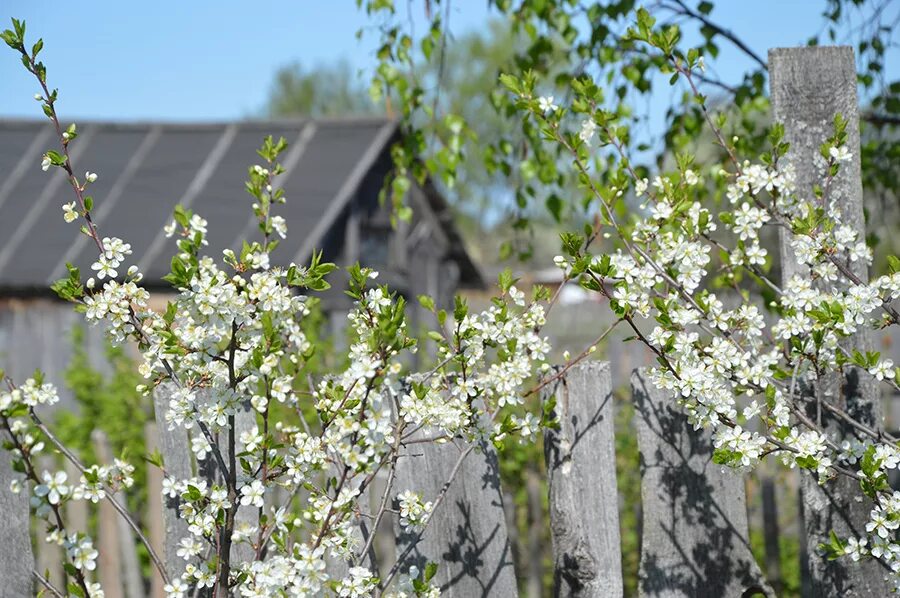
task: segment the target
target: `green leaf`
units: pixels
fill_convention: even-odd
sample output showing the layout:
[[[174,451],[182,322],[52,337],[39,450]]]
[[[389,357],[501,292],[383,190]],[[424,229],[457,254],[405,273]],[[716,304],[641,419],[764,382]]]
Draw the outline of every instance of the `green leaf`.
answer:
[[[10,30],[5,30],[0,34],[0,38],[10,47],[15,50],[19,48],[19,43],[18,38],[14,32]]]
[[[162,453],[157,449],[145,457],[145,460],[149,463],[161,469],[165,468],[164,467],[164,461]]]
[[[461,322],[465,318],[468,313],[468,306],[465,299],[458,295],[455,297],[454,316],[454,320],[457,322]]]
[[[202,495],[199,489],[195,486],[189,484],[185,493],[184,494],[185,498],[190,501],[197,501],[201,499]]]
[[[545,202],[546,207],[554,219],[558,224],[561,223],[564,204],[561,198],[554,194],[553,194]]]
[[[732,466],[738,464],[741,458],[741,454],[726,448],[716,448],[713,453],[713,462],[720,465]]]
[[[65,163],[65,159],[63,155],[56,151],[51,150],[46,153],[47,157],[54,166],[61,166]]]
[[[437,563],[433,562],[428,562],[425,569],[424,574],[424,581],[429,582],[433,579],[438,569]]]
[[[517,95],[522,95],[522,89],[521,84],[518,79],[514,76],[509,74],[501,74],[499,78],[501,84],[512,92]]]
[[[897,273],[900,269],[900,261],[897,257],[892,255],[888,255],[887,259],[889,271],[892,274]]]
[[[177,204],[174,209],[173,216],[175,220],[178,224],[184,228],[188,228],[190,219],[193,213],[189,210],[186,210],[181,204]]]
[[[498,285],[504,293],[508,292],[511,287],[516,283],[518,279],[514,278],[512,272],[509,268],[505,268],[498,276]]]
[[[425,309],[433,312],[435,308],[435,304],[433,299],[429,296],[425,295],[419,295],[418,298],[419,304]]]

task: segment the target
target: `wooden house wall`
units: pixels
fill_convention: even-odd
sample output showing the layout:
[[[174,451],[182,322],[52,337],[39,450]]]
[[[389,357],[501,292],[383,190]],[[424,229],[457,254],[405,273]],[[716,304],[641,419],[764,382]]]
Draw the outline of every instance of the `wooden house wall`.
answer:
[[[391,207],[387,201],[383,206],[378,200],[385,176],[391,167],[390,158],[385,154],[374,166],[362,182],[357,193],[333,228],[333,242],[329,243],[330,253],[326,248],[326,258],[344,268],[358,262],[380,272],[375,284],[387,284],[391,289],[404,297],[408,303],[408,324],[413,333],[435,326],[434,316],[420,307],[417,298],[420,294],[433,296],[438,307],[451,308],[459,279],[459,266],[450,258],[451,244],[442,222],[434,212],[421,188],[413,186],[407,199],[413,209],[413,216],[410,222],[399,222],[396,227],[391,224]],[[353,302],[345,295],[347,275],[339,272],[332,279],[332,288],[321,295],[323,308],[328,312],[333,335],[340,337],[346,327],[346,314]],[[378,239],[385,247],[373,247]]]
[[[61,400],[57,408],[70,409],[74,406],[71,392],[66,388],[64,375],[73,355],[73,328],[80,325],[85,333],[83,339],[93,366],[101,372],[109,372],[102,328],[85,324],[83,315],[75,312],[71,304],[48,298],[16,299],[0,299],[0,366],[15,383],[20,383],[39,369],[45,373],[47,381],[52,382],[58,388]]]

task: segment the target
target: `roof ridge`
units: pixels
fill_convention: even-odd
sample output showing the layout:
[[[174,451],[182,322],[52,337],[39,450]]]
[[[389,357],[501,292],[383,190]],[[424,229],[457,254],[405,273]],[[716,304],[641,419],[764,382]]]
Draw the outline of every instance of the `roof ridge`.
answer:
[[[157,127],[179,130],[205,130],[235,126],[239,127],[250,126],[301,126],[313,121],[317,126],[326,125],[334,126],[367,125],[381,125],[399,122],[395,119],[387,116],[365,115],[347,115],[310,118],[304,117],[260,118],[246,118],[226,120],[195,120],[136,119],[108,120],[87,118],[83,119],[73,119],[82,127],[119,129],[130,130]],[[50,126],[49,122],[44,119],[25,117],[8,117],[0,116],[0,128],[42,125]]]

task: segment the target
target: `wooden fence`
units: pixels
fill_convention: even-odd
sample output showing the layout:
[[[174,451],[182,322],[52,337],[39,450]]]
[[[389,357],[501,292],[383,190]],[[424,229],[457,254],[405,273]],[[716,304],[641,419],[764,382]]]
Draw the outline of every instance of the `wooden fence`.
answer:
[[[644,370],[635,370],[630,381],[640,462],[641,496],[639,594],[650,597],[716,597],[776,595],[750,551],[744,479],[712,463],[710,437],[693,430],[671,397],[651,386]],[[544,432],[555,596],[615,597],[623,595],[612,382],[607,363],[591,362],[575,366],[544,390],[544,401],[554,396],[559,428]],[[521,584],[534,596],[542,590],[536,571],[515,571],[510,535],[516,531],[507,518],[509,498],[501,490],[497,455],[492,446],[411,444],[397,463],[395,490],[415,488],[427,498],[436,496],[454,469],[458,470],[449,491],[422,538],[392,529],[374,545],[383,554],[392,550],[409,566],[438,561],[437,582],[449,597],[516,596]],[[815,157],[836,111],[851,120],[848,146],[853,155],[833,187],[845,217],[863,231],[855,68],[850,48],[773,49],[769,54],[774,118],[783,122],[800,189],[810,189],[816,173]],[[842,482],[823,487],[805,481],[802,486],[808,577],[805,596],[887,596],[883,573],[873,560],[865,565],[826,561],[814,550],[829,529],[861,535],[868,509],[850,500],[851,488]],[[9,455],[0,452],[0,596],[19,597],[31,594],[37,574],[59,582],[59,554],[39,540],[38,557],[32,557],[27,492],[10,493]],[[135,539],[128,528],[119,524],[114,512],[101,508],[98,519],[99,572],[108,598],[164,594],[158,576],[145,581],[138,565]],[[148,534],[174,572],[184,562],[175,555],[175,545],[188,531],[178,515],[176,501],[160,497],[161,473],[150,467]],[[170,431],[160,422],[147,430],[147,445],[160,448],[170,475],[181,479],[195,474],[185,431]],[[761,483],[769,552],[777,552],[773,479],[763,476]],[[848,402],[869,408],[873,422],[878,420],[878,392],[864,383]],[[90,522],[83,506],[73,505],[68,516],[84,527]],[[871,341],[863,336],[847,340],[847,348],[865,350]],[[94,435],[98,457],[107,458],[109,451],[102,434]],[[785,280],[800,268],[787,257],[781,263]],[[164,386],[156,394],[158,416],[163,413],[168,391]],[[243,426],[252,423],[251,411],[239,415]],[[527,561],[539,570],[541,553]],[[772,576],[779,562],[769,559],[768,573]],[[529,483],[529,494],[536,494],[540,483]],[[360,525],[360,534],[380,533]],[[472,448],[465,460],[458,457]]]

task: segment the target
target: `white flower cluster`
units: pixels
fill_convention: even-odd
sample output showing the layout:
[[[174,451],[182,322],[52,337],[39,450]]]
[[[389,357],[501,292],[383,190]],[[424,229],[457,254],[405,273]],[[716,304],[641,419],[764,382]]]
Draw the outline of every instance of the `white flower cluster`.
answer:
[[[363,596],[372,590],[374,575],[363,567],[354,567],[344,579],[331,579],[327,559],[352,559],[359,548],[352,516],[365,478],[388,462],[405,427],[436,427],[448,434],[474,438],[492,430],[481,423],[507,406],[521,405],[520,389],[550,348],[535,332],[544,322],[543,310],[537,304],[527,305],[521,292],[509,288],[509,303],[498,304],[482,314],[465,315],[457,324],[454,342],[441,345],[438,356],[448,360],[444,368],[402,378],[403,353],[415,349],[395,299],[382,287],[361,290],[356,307],[347,315],[352,333],[347,369],[324,377],[313,389],[311,400],[322,429],[317,433],[278,421],[267,433],[260,425],[241,430],[237,440],[243,466],[233,491],[224,483],[211,484],[202,479],[165,479],[163,493],[179,502],[191,536],[182,540],[179,555],[186,560],[185,570],[171,584],[170,596],[215,582],[201,558],[216,544],[226,512],[239,509],[268,510],[266,523],[233,530],[233,541],[248,544],[258,553],[261,541],[270,547],[264,560],[234,564],[243,577],[239,590],[243,596],[304,595],[320,592],[328,581],[336,583],[338,595]],[[188,429],[196,458],[208,463],[216,450],[226,450],[220,442],[211,442],[205,430],[221,439],[244,404],[250,404],[263,420],[275,403],[294,409],[299,403],[295,374],[311,346],[299,324],[309,312],[308,299],[290,292],[283,269],[262,269],[245,276],[227,275],[210,258],[200,258],[193,279],[169,309],[167,319],[145,311],[135,314],[145,343],[143,373],[152,382],[174,377],[175,381],[198,381],[173,387],[166,416],[170,426]],[[270,502],[274,486],[293,492],[300,488],[315,489],[320,472],[336,467],[344,481],[337,488],[312,490],[306,508],[294,519]],[[401,496],[400,524],[419,530],[426,524],[433,505],[412,493]],[[521,418],[523,435],[533,435],[538,425],[533,415]],[[310,538],[308,542],[292,544],[293,537]],[[502,355],[493,356],[494,347],[503,347]]]
[[[131,245],[116,237],[107,237],[102,240],[103,250],[99,256],[97,261],[92,264],[91,269],[97,271],[98,278],[102,280],[107,277],[114,280],[118,275],[117,267],[119,268],[126,255],[132,254]]]
[[[42,405],[52,405],[58,402],[59,398],[55,386],[49,383],[40,383],[33,378],[28,378],[23,384],[9,391],[0,391],[0,411],[5,412],[9,412],[19,406],[24,406],[28,408],[32,408]]]
[[[29,501],[34,514],[45,522],[48,531],[46,541],[64,547],[68,562],[78,570],[84,585],[82,591],[94,598],[102,598],[103,593],[98,583],[90,581],[89,573],[95,571],[98,554],[90,537],[80,532],[74,532],[60,526],[62,509],[69,501],[88,501],[96,503],[121,490],[131,488],[134,483],[134,466],[117,458],[111,465],[93,465],[83,470],[79,480],[73,482],[66,471],[36,471],[33,458],[44,449],[44,432],[36,427],[32,419],[36,408],[57,403],[59,399],[56,389],[52,384],[42,382],[40,378],[28,378],[21,385],[0,393],[0,417],[7,428],[14,455],[25,464],[23,478],[13,478],[9,488],[16,494],[26,487],[27,475],[34,486]]]
[[[92,324],[103,323],[107,329],[111,340],[115,344],[122,344],[132,335],[136,332],[134,314],[147,309],[149,294],[132,280],[121,284],[115,281],[108,281],[99,292],[86,296],[83,301],[86,320]]]
[[[407,490],[400,493],[397,498],[398,499],[400,515],[400,525],[405,529],[417,532],[423,530],[425,525],[434,505],[430,501],[426,503],[422,502],[421,496],[413,491]]]

